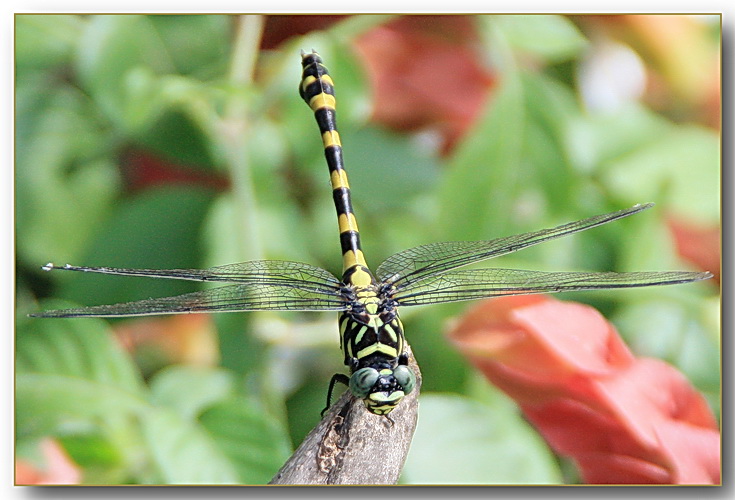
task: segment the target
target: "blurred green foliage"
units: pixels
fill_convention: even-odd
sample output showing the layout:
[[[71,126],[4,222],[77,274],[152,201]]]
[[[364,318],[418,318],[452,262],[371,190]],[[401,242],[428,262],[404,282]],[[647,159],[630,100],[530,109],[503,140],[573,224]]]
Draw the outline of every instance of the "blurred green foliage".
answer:
[[[15,184],[17,281],[16,436],[20,455],[44,436],[56,437],[83,471],[86,483],[266,483],[317,420],[330,374],[342,370],[336,325],[331,316],[235,314],[216,317],[222,367],[168,366],[144,377],[130,355],[115,342],[108,323],[100,320],[37,320],[24,317],[29,312],[59,306],[45,297],[59,297],[82,306],[179,294],[193,289],[185,282],[41,272],[46,262],[125,267],[195,268],[259,258],[297,260],[319,265],[338,274],[340,263],[332,203],[320,142],[310,113],[295,90],[300,77],[299,48],[317,48],[337,82],[341,132],[366,254],[372,267],[396,251],[430,241],[491,238],[541,228],[647,201],[658,202],[656,210],[503,259],[501,266],[546,270],[684,269],[662,224],[668,208],[717,223],[719,215],[719,137],[712,129],[669,122],[638,103],[604,116],[584,112],[574,85],[553,76],[581,57],[588,41],[567,18],[556,16],[477,17],[486,55],[503,75],[481,119],[447,159],[427,154],[411,137],[368,124],[368,84],[349,46],[351,37],[384,19],[352,17],[326,31],[289,39],[271,52],[238,45],[237,19],[229,16],[107,16],[16,15],[16,147]],[[424,375],[421,421],[404,475],[406,482],[544,483],[561,481],[558,462],[513,408],[474,383],[470,368],[441,336],[446,320],[467,306],[445,305],[403,311],[406,331]],[[719,412],[719,308],[713,285],[704,283],[661,289],[570,294],[603,310],[639,353],[663,358],[681,368]],[[128,152],[144,150],[230,184],[228,190],[187,183],[132,190],[121,167]],[[258,58],[258,79],[242,84],[230,77],[234,60],[244,55]],[[451,449],[453,468],[425,458]],[[530,56],[544,64],[527,67],[521,61]]]

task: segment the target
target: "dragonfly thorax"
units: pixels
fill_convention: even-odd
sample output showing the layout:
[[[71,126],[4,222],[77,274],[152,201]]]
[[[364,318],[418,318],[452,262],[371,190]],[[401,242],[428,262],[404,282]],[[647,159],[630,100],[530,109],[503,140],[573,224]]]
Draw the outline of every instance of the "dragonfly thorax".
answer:
[[[378,415],[387,415],[405,395],[412,391],[415,385],[415,375],[407,365],[408,359],[404,351],[405,341],[402,324],[398,316],[395,301],[385,292],[385,288],[381,286],[373,279],[369,282],[344,285],[345,296],[350,303],[350,308],[342,313],[339,320],[341,337],[341,346],[345,356],[345,363],[350,369],[349,388],[354,396],[361,398],[369,411]]]
[[[393,322],[397,315],[396,303],[387,292],[387,288],[378,282],[367,267],[361,265],[357,265],[348,269],[343,275],[342,294],[344,298],[349,304],[349,308],[346,313],[351,316],[354,321],[373,328],[379,327],[384,324]]]
[[[354,292],[348,312],[354,320],[369,327],[377,328],[387,323],[391,323],[397,317],[397,309],[394,301],[387,297],[381,296],[375,288],[372,287],[368,289],[359,289]]]

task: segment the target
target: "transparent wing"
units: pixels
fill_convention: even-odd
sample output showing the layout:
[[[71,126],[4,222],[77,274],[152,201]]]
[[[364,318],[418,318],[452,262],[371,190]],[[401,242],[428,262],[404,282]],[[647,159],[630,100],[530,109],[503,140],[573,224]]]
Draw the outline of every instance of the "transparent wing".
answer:
[[[418,283],[404,287],[392,296],[399,306],[421,305],[470,300],[509,295],[516,295],[597,289],[625,288],[685,283],[713,277],[711,273],[673,271],[616,273],[610,272],[547,272],[507,269],[478,269],[455,271],[427,278]]]
[[[272,284],[285,282],[305,285],[309,287],[321,287],[330,290],[335,287],[339,287],[340,283],[332,274],[321,268],[301,262],[283,261],[251,261],[214,267],[206,269],[168,269],[170,270],[74,266],[68,264],[60,267],[50,263],[42,267],[45,271],[58,270],[89,272],[106,274],[200,281],[212,281],[238,283],[261,283]]]
[[[380,280],[394,285],[394,289],[399,290],[432,276],[447,272],[453,269],[514,252],[547,241],[565,236],[601,225],[634,214],[651,207],[652,203],[636,205],[628,209],[592,217],[551,228],[485,241],[463,241],[432,243],[405,250],[391,256],[378,267],[376,274]]]
[[[87,317],[116,317],[205,312],[226,312],[268,310],[318,311],[340,311],[345,309],[345,303],[336,291],[331,294],[306,291],[297,287],[286,287],[278,285],[257,285],[233,285],[171,297],[143,300],[119,304],[47,311],[30,315],[35,317],[58,318]]]
[[[204,270],[186,269],[160,270],[70,266],[56,267],[50,264],[43,268],[49,270],[54,269],[108,274],[203,281],[236,282],[238,284],[171,297],[143,300],[119,304],[47,311],[30,315],[36,317],[96,317],[135,316],[200,312],[227,312],[265,310],[338,311],[346,309],[346,302],[342,299],[340,282],[332,275],[323,269],[303,263],[280,261],[254,261],[244,263],[220,266]]]

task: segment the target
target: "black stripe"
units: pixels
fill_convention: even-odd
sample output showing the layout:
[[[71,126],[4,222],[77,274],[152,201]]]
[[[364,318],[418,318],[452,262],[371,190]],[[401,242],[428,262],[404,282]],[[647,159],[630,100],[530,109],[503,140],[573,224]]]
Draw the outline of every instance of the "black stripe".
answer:
[[[347,315],[344,316],[348,318],[347,324],[345,327],[342,339],[343,348],[345,356],[345,364],[349,366],[350,359],[355,357],[354,353],[356,352],[353,348],[353,343],[359,329],[362,325],[354,321]]]
[[[314,112],[319,128],[321,133],[331,130],[336,130],[336,113],[334,108],[321,108]]]
[[[301,92],[302,96],[307,103],[310,99],[319,94],[324,93],[334,96],[335,92],[333,85],[330,84],[323,80],[319,79],[312,82]]]
[[[335,170],[344,169],[344,166],[342,152],[342,148],[338,146],[330,146],[325,149],[325,155],[327,162],[329,168],[330,174]]]
[[[338,188],[333,190],[333,197],[335,205],[338,215],[342,214],[353,213],[353,208],[351,204],[351,199],[350,192],[348,188]]]
[[[355,231],[347,231],[340,234],[340,241],[343,254],[349,250],[360,250],[361,246],[359,233]]]

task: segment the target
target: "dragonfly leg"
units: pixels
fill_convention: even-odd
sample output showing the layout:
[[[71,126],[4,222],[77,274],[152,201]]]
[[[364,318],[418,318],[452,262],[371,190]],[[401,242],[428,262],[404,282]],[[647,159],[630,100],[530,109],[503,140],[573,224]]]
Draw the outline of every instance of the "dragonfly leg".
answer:
[[[337,373],[332,376],[329,386],[327,396],[326,407],[322,410],[321,415],[323,417],[327,410],[330,408],[333,391],[335,386],[337,382],[344,384],[345,386],[349,386],[349,377],[341,373]]]

